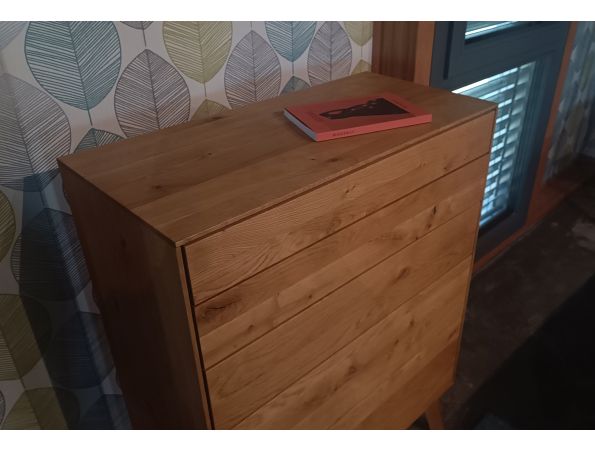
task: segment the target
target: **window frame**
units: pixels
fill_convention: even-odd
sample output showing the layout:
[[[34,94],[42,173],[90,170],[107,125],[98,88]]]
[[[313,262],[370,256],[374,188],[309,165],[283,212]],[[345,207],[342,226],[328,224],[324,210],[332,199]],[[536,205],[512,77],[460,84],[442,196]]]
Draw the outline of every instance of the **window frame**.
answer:
[[[511,206],[508,213],[481,228],[477,245],[476,258],[480,258],[521,227],[526,219],[545,132],[563,55],[566,39],[570,26],[570,22],[535,22],[521,24],[465,40],[466,22],[436,22],[430,82],[430,86],[453,90],[528,63],[535,62],[534,75],[527,105],[527,111],[518,149],[530,149],[520,153],[514,169],[514,177],[520,180],[511,190]],[[491,56],[486,62],[486,55]]]

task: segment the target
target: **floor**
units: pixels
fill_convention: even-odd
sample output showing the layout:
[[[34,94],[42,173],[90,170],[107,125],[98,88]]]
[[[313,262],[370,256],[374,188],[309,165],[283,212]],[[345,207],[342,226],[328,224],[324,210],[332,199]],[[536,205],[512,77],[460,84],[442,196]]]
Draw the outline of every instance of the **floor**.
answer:
[[[505,379],[530,378],[530,370],[519,366],[519,362],[527,360],[527,354],[537,350],[528,343],[531,336],[544,334],[539,330],[547,328],[554,319],[595,273],[595,177],[568,198],[535,229],[474,277],[471,287],[463,334],[459,366],[455,385],[443,398],[443,414],[447,428],[511,428],[515,424],[503,419],[502,405],[494,406],[486,398],[495,398],[490,393],[503,389]],[[531,427],[530,422],[517,421],[516,426]],[[494,415],[490,408],[500,408],[499,415]],[[515,396],[512,388],[509,397]],[[506,396],[506,392],[498,394]]]
[[[595,338],[595,328],[592,321],[595,316],[595,275],[588,282],[559,308],[534,335],[527,340],[467,402],[467,416],[462,422],[462,428],[497,429],[595,429]]]

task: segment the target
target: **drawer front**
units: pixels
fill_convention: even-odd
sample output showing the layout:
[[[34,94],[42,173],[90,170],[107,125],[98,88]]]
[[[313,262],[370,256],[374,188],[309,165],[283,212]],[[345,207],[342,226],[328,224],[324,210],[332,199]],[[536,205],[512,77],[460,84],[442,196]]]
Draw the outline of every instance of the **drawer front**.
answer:
[[[326,428],[355,429],[369,416],[382,406],[386,399],[397,393],[427,365],[446,348],[457,342],[467,289],[467,283],[471,268],[472,258],[468,257],[429,286],[332,356],[239,424],[236,428],[300,428],[305,429]],[[455,363],[453,359],[449,368],[451,376],[439,381],[446,383],[451,381]],[[411,401],[413,407],[425,399],[419,398]]]
[[[406,429],[427,410],[430,405],[443,395],[453,385],[459,346],[458,341],[454,341],[417,372],[398,380],[399,384],[393,393],[387,392],[387,397],[381,400],[381,404],[363,421],[359,418],[349,421],[343,420],[338,422],[333,428],[387,429]]]
[[[195,312],[205,366],[209,368],[347,283],[379,262],[387,258],[464,211],[471,205],[478,205],[481,201],[488,156],[484,156],[433,183],[345,228],[197,306]]]
[[[494,114],[489,113],[384,159],[316,189],[305,193],[280,205],[186,246],[185,251],[191,289],[195,304],[199,304],[293,254],[448,173],[488,153]]]
[[[206,371],[215,428],[229,428],[234,426],[381,320],[434,281],[471,255],[475,239],[479,209],[477,204],[380,263],[268,333],[212,367]]]

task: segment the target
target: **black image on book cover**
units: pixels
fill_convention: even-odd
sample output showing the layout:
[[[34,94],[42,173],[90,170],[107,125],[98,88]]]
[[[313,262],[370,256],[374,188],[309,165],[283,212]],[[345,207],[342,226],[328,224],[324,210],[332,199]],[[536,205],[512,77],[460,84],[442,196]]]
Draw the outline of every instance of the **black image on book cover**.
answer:
[[[378,115],[384,115],[407,114],[407,111],[390,102],[384,98],[380,97],[361,104],[354,105],[347,108],[327,111],[320,113],[320,115],[329,119],[340,119],[352,117]]]

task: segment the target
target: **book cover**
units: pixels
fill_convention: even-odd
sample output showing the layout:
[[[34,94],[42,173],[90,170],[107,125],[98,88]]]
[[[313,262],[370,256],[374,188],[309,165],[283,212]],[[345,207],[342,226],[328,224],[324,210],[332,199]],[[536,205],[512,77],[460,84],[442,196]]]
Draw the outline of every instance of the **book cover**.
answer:
[[[414,104],[392,93],[385,92],[363,97],[289,107],[285,109],[284,114],[289,120],[315,141],[320,141],[414,125],[431,122],[432,118],[431,114]]]

